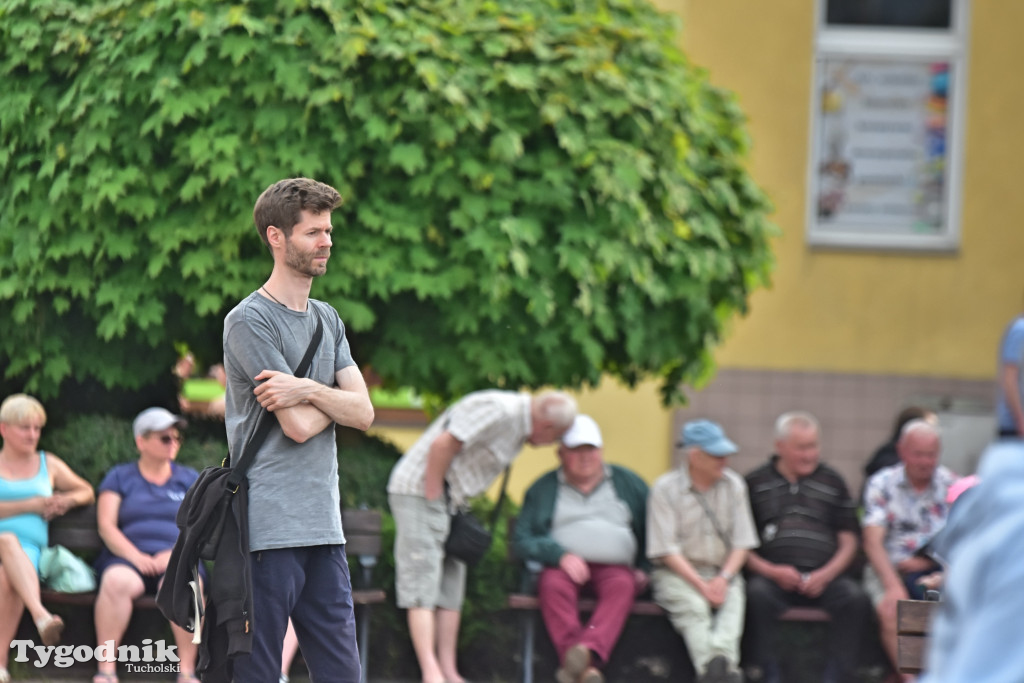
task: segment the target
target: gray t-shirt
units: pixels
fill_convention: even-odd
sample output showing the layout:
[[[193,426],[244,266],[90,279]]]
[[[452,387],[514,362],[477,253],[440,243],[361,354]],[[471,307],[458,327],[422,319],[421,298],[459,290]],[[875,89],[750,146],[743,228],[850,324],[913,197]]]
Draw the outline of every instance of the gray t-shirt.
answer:
[[[224,362],[227,378],[226,405],[226,429],[232,460],[236,462],[256,424],[261,408],[252,391],[256,386],[255,376],[265,369],[293,373],[306,351],[316,326],[318,311],[323,321],[323,336],[308,376],[328,386],[336,386],[335,372],[354,364],[342,321],[330,304],[311,299],[305,312],[293,311],[254,292],[235,307],[224,320]],[[248,473],[250,551],[279,548],[345,543],[340,516],[337,454],[334,424],[301,445],[290,439],[278,427],[271,430]]]
[[[566,482],[563,472],[559,470],[558,474],[559,486],[552,521],[551,534],[555,541],[569,552],[582,558],[588,562],[632,566],[637,553],[637,542],[632,529],[632,516],[629,506],[617,496],[610,472],[606,471],[606,478],[589,494],[584,494]]]

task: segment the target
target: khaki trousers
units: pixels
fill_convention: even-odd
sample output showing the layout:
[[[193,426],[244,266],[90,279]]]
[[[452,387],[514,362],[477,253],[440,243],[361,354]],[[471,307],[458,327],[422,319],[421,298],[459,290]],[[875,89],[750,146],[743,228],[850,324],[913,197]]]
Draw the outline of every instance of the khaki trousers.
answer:
[[[745,588],[742,576],[735,576],[729,585],[725,602],[718,610],[713,610],[706,600],[693,585],[666,568],[658,568],[653,571],[651,578],[654,599],[668,614],[671,623],[684,640],[694,667],[699,676],[705,671],[710,660],[720,655],[726,658],[731,668],[738,668],[740,655],[739,651],[744,621],[745,601]],[[711,578],[718,572],[714,570],[698,571],[705,580]]]

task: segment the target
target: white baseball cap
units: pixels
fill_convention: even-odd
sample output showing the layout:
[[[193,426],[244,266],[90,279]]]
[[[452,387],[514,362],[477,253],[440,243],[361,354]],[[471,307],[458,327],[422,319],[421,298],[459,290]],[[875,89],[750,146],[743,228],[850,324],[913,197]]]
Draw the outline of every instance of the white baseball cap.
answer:
[[[562,444],[569,448],[575,448],[584,445],[589,445],[599,448],[604,447],[600,430],[596,422],[590,416],[583,414],[579,414],[575,419],[571,427],[565,433],[562,437]]]
[[[183,428],[187,425],[187,421],[180,416],[176,415],[165,409],[160,407],[152,407],[141,412],[135,419],[133,423],[133,431],[135,438],[148,433],[162,431],[176,425],[179,429]]]

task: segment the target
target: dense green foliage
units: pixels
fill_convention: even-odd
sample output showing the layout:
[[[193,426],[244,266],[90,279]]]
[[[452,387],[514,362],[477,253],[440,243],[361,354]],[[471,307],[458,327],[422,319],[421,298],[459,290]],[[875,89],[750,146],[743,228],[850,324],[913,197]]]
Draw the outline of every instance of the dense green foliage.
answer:
[[[1,0],[0,7],[0,291],[0,364],[7,382],[48,398],[68,379],[134,389],[165,375],[173,359],[172,340],[185,340],[206,363],[219,357],[221,319],[233,304],[261,284],[271,264],[251,225],[251,207],[258,193],[275,179],[302,174],[335,184],[348,201],[335,214],[335,248],[328,274],[314,286],[313,295],[335,304],[350,328],[356,357],[392,384],[447,398],[485,386],[525,387],[594,385],[607,372],[631,383],[648,376],[660,378],[666,400],[710,369],[708,350],[770,270],[768,202],[741,165],[748,144],[735,98],[717,89],[679,52],[674,22],[643,0],[393,0],[252,0],[226,4],[209,0]]]
[[[99,484],[106,472],[116,464],[135,461],[140,457],[132,434],[132,419],[101,415],[79,414],[70,417],[61,424],[44,429],[39,447],[59,455],[79,474],[95,486]],[[346,507],[366,506],[386,510],[386,483],[391,469],[401,454],[390,442],[349,429],[340,428],[338,442],[339,464],[339,487],[342,505]],[[219,464],[228,452],[223,422],[193,419],[182,432],[184,438],[176,461],[198,469]]]
[[[138,461],[139,455],[133,436],[131,420],[108,416],[83,414],[71,417],[62,425],[52,429],[44,429],[40,443],[40,447],[59,456],[69,464],[73,470],[96,487],[113,466],[121,463]],[[225,437],[213,438],[207,435],[191,435],[185,429],[182,445],[177,458],[178,462],[200,470],[206,466],[218,464],[227,452]]]

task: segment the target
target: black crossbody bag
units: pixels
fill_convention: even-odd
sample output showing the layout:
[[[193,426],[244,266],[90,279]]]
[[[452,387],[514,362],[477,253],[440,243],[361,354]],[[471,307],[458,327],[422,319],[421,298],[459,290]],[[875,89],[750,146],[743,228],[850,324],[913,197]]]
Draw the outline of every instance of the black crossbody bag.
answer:
[[[494,528],[504,502],[510,469],[506,467],[504,473],[499,499],[491,513],[488,528],[472,513],[460,510],[451,516],[449,533],[445,543],[445,554],[460,560],[471,566],[477,564],[484,556],[492,544]]]

